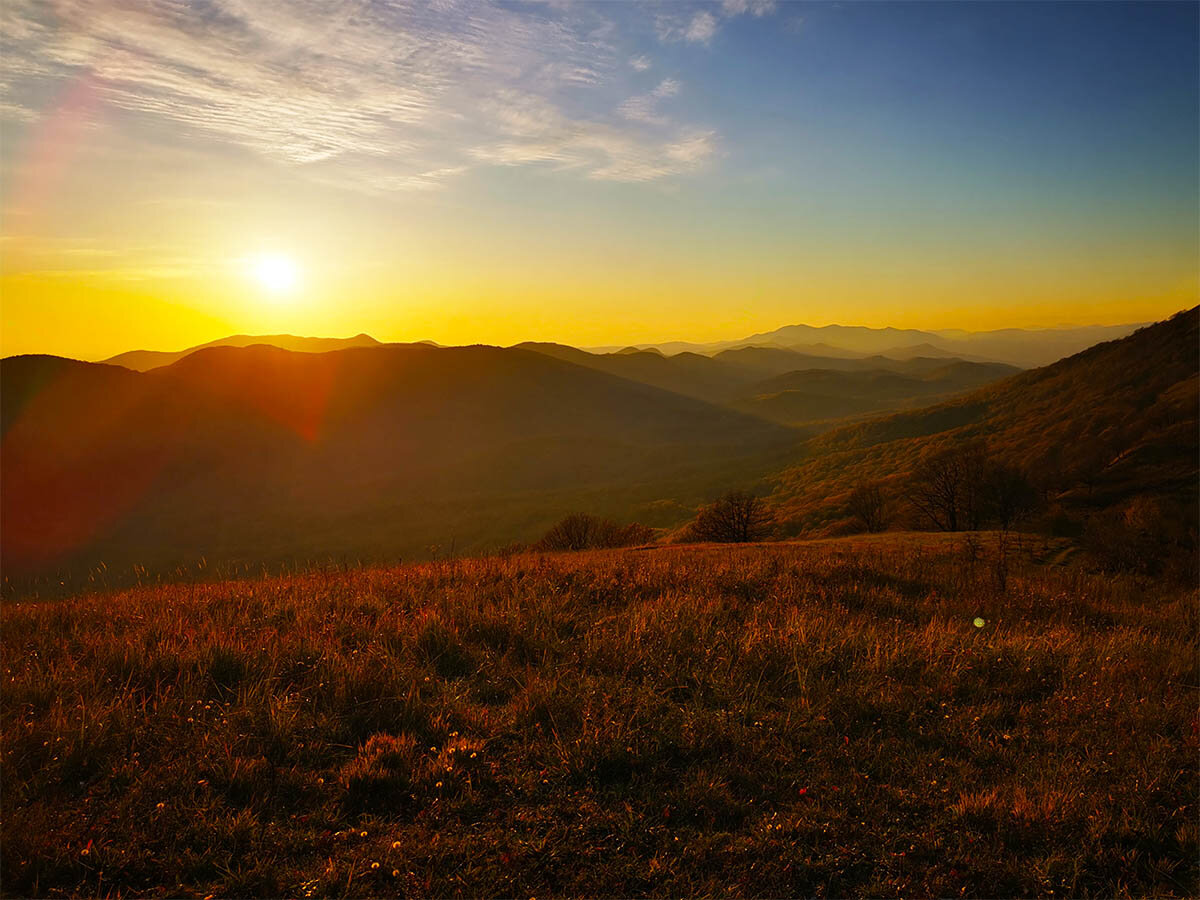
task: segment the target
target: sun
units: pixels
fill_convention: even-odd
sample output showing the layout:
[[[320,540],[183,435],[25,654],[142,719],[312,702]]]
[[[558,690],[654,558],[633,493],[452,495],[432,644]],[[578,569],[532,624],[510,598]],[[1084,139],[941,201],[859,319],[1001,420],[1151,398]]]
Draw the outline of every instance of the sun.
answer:
[[[300,273],[294,260],[283,254],[261,254],[251,259],[251,272],[254,278],[264,289],[273,294],[283,294],[291,292],[298,285]]]

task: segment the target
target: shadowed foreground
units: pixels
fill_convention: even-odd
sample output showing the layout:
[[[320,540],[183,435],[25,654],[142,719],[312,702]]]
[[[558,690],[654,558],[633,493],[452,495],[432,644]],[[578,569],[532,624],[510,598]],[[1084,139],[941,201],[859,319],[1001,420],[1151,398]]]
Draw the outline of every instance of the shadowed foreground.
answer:
[[[1065,550],[1029,538],[1003,592],[987,552],[955,536],[888,536],[879,539],[727,548],[691,547],[477,560],[268,580],[148,589],[3,609],[3,890],[6,895],[773,895],[1196,895],[1197,878],[1197,593],[1044,563]]]

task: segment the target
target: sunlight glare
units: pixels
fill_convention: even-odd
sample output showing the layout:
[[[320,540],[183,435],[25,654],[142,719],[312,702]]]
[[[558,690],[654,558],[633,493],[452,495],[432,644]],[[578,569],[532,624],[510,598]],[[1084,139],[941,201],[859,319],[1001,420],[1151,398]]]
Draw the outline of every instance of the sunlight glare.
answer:
[[[272,293],[279,294],[290,292],[299,281],[299,271],[294,261],[285,255],[277,254],[263,254],[253,259],[252,268],[254,277],[263,288]]]

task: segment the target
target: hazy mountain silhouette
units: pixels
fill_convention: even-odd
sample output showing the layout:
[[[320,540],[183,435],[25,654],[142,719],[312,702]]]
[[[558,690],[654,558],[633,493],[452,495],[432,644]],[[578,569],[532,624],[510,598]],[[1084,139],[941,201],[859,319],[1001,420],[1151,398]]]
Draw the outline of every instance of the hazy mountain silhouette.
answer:
[[[169,365],[197,351],[213,347],[244,347],[256,345],[268,345],[283,349],[301,352],[323,352],[354,347],[381,346],[379,342],[364,332],[353,337],[342,338],[304,337],[285,334],[275,335],[233,335],[175,352],[140,350],[125,352],[102,361],[107,364],[118,365],[138,371],[145,371]]]
[[[168,565],[201,559],[279,559],[346,554],[389,558],[455,539],[462,549],[537,535],[556,516],[575,507],[629,510],[659,500],[695,503],[735,471],[758,471],[796,440],[788,429],[730,410],[520,349],[393,345],[304,354],[266,346],[208,348],[146,373],[49,357],[13,357],[0,363],[4,423],[2,480],[3,554],[7,574],[73,563]]]
[[[669,342],[635,345],[641,349],[656,348],[668,355],[683,352],[717,355],[722,351],[747,347],[767,347],[825,356],[885,355],[891,357],[947,355],[972,361],[995,361],[1026,367],[1046,365],[1100,342],[1124,337],[1146,323],[1110,326],[1089,326],[1036,329],[1005,329],[977,332],[958,330],[925,330],[833,325],[817,327],[802,324],[786,326],[740,339],[707,343]],[[617,348],[593,348],[594,353]]]
[[[988,359],[967,353],[949,349],[926,342],[919,344],[888,348],[878,355],[888,358],[906,360],[914,358],[932,358],[957,359],[969,362],[982,363],[988,363],[993,361]]]

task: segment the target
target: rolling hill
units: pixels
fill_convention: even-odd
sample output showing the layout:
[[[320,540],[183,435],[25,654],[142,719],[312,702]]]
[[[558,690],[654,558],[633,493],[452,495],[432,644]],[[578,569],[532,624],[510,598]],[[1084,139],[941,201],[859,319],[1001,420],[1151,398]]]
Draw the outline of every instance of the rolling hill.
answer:
[[[910,473],[920,461],[936,451],[973,439],[984,440],[995,457],[1029,471],[1055,501],[1087,510],[1114,505],[1139,495],[1160,497],[1189,507],[1194,518],[1199,451],[1197,383],[1200,371],[1200,310],[1194,308],[1121,339],[1099,344],[1053,365],[1019,374],[947,402],[830,431],[807,442],[801,461],[774,478],[775,500],[789,534],[837,528],[847,515],[846,502],[849,492],[861,482],[881,481],[894,496],[902,493]]]
[[[632,348],[612,353],[596,354],[559,344],[528,342],[517,345],[516,349],[531,351],[644,384],[714,403],[724,403],[733,397],[741,385],[753,380],[754,375],[699,354],[687,353],[666,356],[655,350],[637,350]]]
[[[901,408],[914,399],[944,396],[1013,374],[1019,369],[1002,364],[976,364],[938,356],[893,358],[883,356],[817,355],[781,347],[747,346],[722,351],[712,356],[686,352],[668,356],[658,351],[628,348],[612,353],[593,353],[560,344],[530,342],[516,346],[572,363],[717,404],[723,404],[773,420],[794,422],[844,418],[864,412]],[[816,389],[811,412],[800,403],[776,410],[768,403],[755,404],[758,396],[786,389],[769,385],[771,380],[779,377],[831,382],[828,391]],[[863,402],[863,392],[871,389],[865,375],[882,371],[913,376],[913,390],[901,395],[881,393],[878,401]],[[938,386],[924,379],[926,372],[946,369]],[[844,385],[833,373],[847,373]],[[819,376],[805,376],[810,372],[826,373]],[[959,369],[946,368],[962,362]]]
[[[165,567],[214,560],[267,561],[338,557],[393,558],[427,552],[432,543],[469,549],[535,537],[559,514],[581,508],[668,525],[723,483],[767,471],[796,440],[790,430],[737,412],[533,353],[489,347],[437,348],[418,345],[394,345],[303,354],[266,346],[207,348],[149,373],[46,357],[14,357],[0,363],[4,425],[2,452],[3,556],[7,575],[97,564]]]
[[[739,407],[762,417],[788,424],[801,425],[824,419],[837,419],[874,412],[921,405],[994,382],[1019,372],[1017,368],[1002,364],[936,360],[942,365],[924,366],[920,360],[908,368],[916,374],[908,374],[886,369],[859,371],[838,371],[830,369],[813,369],[791,372],[745,387]]]

